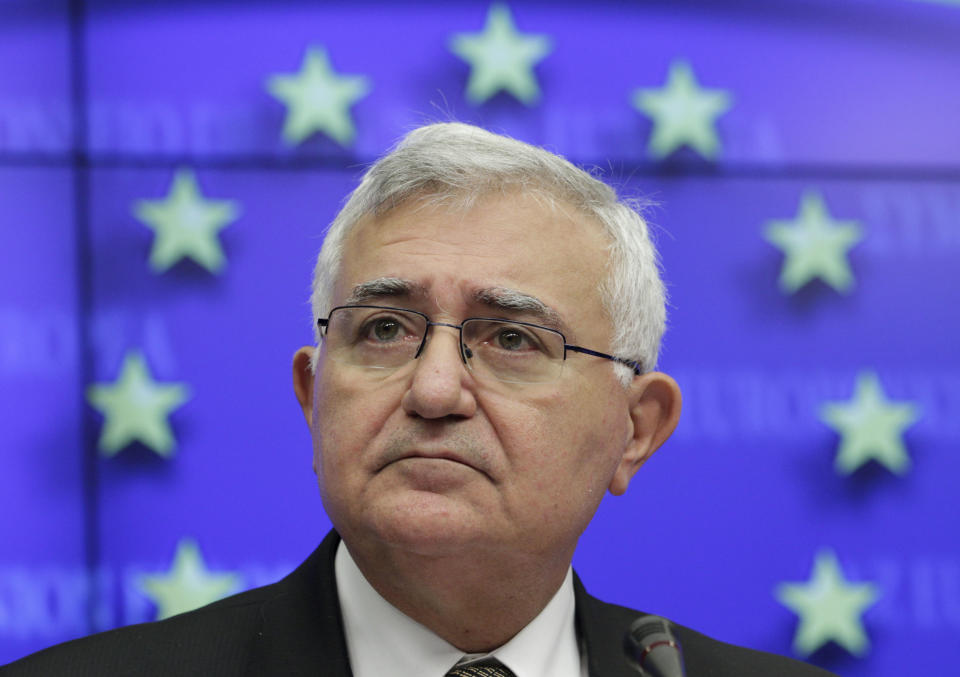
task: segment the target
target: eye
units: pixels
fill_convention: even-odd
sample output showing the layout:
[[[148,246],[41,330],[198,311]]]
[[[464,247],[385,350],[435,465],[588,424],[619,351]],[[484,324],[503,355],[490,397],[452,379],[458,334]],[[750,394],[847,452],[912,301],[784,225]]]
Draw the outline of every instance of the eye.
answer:
[[[354,333],[354,342],[361,342],[383,346],[403,342],[409,339],[417,333],[413,320],[397,314],[378,312],[378,313],[360,320]]]
[[[498,347],[508,351],[515,351],[531,347],[529,339],[525,334],[513,328],[501,330],[497,335],[496,339]]]
[[[386,342],[395,340],[400,333],[402,327],[400,323],[394,318],[385,317],[374,320],[369,329],[369,335],[379,341]]]

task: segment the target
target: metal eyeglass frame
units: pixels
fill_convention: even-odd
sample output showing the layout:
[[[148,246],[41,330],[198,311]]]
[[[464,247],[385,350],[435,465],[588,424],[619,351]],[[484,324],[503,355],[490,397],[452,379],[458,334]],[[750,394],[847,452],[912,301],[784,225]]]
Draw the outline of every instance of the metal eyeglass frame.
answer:
[[[468,365],[467,358],[473,356],[466,353],[469,349],[463,341],[463,324],[473,320],[496,321],[530,327],[550,332],[559,335],[563,341],[564,353],[562,361],[566,361],[566,354],[568,350],[609,360],[630,367],[635,375],[642,375],[642,366],[640,362],[615,356],[576,345],[568,344],[564,335],[558,330],[528,322],[509,320],[504,318],[482,317],[472,317],[464,319],[460,325],[448,323],[432,321],[426,314],[412,309],[377,305],[357,304],[333,307],[329,312],[327,318],[318,318],[317,322],[325,336],[330,316],[339,309],[354,308],[363,308],[398,311],[420,315],[426,321],[426,329],[417,350],[412,359],[418,359],[425,347],[430,327],[435,326],[441,326],[457,329],[459,334],[458,339],[461,357],[464,364]]]

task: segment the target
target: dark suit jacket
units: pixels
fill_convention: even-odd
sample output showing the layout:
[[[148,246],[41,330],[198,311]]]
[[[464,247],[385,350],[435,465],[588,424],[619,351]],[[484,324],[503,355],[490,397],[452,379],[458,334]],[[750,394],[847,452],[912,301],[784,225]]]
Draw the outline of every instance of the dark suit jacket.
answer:
[[[308,675],[312,677],[351,677],[334,575],[334,557],[340,537],[333,531],[301,566],[278,583],[251,590],[163,621],[130,626],[58,645],[1,668],[1,677],[106,676],[146,675],[171,676]],[[688,677],[816,677],[830,674],[798,661],[725,644],[678,625]],[[590,677],[637,677],[624,658],[623,639],[626,630],[640,612],[602,602],[588,595],[575,576],[576,622],[587,647]]]

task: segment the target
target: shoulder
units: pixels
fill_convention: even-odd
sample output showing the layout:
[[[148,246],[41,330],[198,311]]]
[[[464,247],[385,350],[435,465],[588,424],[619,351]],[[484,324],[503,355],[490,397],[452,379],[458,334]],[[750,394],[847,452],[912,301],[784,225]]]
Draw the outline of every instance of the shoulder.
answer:
[[[196,610],[157,622],[128,626],[57,645],[0,668],[0,677],[101,676],[193,675],[292,674],[301,666],[296,656],[301,653],[307,662],[342,663],[338,605],[332,573],[332,559],[339,539],[334,533],[298,568],[279,582],[232,596]]]
[[[745,648],[716,640],[691,629],[674,623],[682,648],[687,677],[768,677],[773,674],[779,677],[830,677],[831,673],[809,664],[780,655]],[[624,675],[637,674],[626,664],[623,640],[628,628],[643,612],[603,602],[589,595],[576,580],[577,620],[581,635],[586,642],[592,675]]]
[[[828,677],[833,674],[820,668],[794,659],[771,653],[763,652],[718,641],[686,627],[675,625],[678,629],[688,672],[691,677],[698,675],[712,676],[766,677],[771,674],[781,677]]]
[[[167,674],[190,675],[242,674],[248,661],[250,638],[256,636],[260,622],[260,609],[269,600],[283,594],[283,585],[278,583],[230,597],[200,609],[157,622],[128,626],[68,642],[46,649],[0,669],[1,677],[19,677],[57,675],[158,675]]]

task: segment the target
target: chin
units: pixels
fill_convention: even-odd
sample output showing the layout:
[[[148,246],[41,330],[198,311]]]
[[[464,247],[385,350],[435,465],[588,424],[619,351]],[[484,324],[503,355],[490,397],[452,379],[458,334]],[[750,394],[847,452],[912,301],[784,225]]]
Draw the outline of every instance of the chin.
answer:
[[[465,506],[446,497],[434,494],[399,497],[372,508],[367,523],[361,527],[364,534],[371,534],[387,547],[395,547],[411,553],[439,556],[456,553],[489,542],[491,538],[491,523],[488,515],[479,514],[472,506]]]

